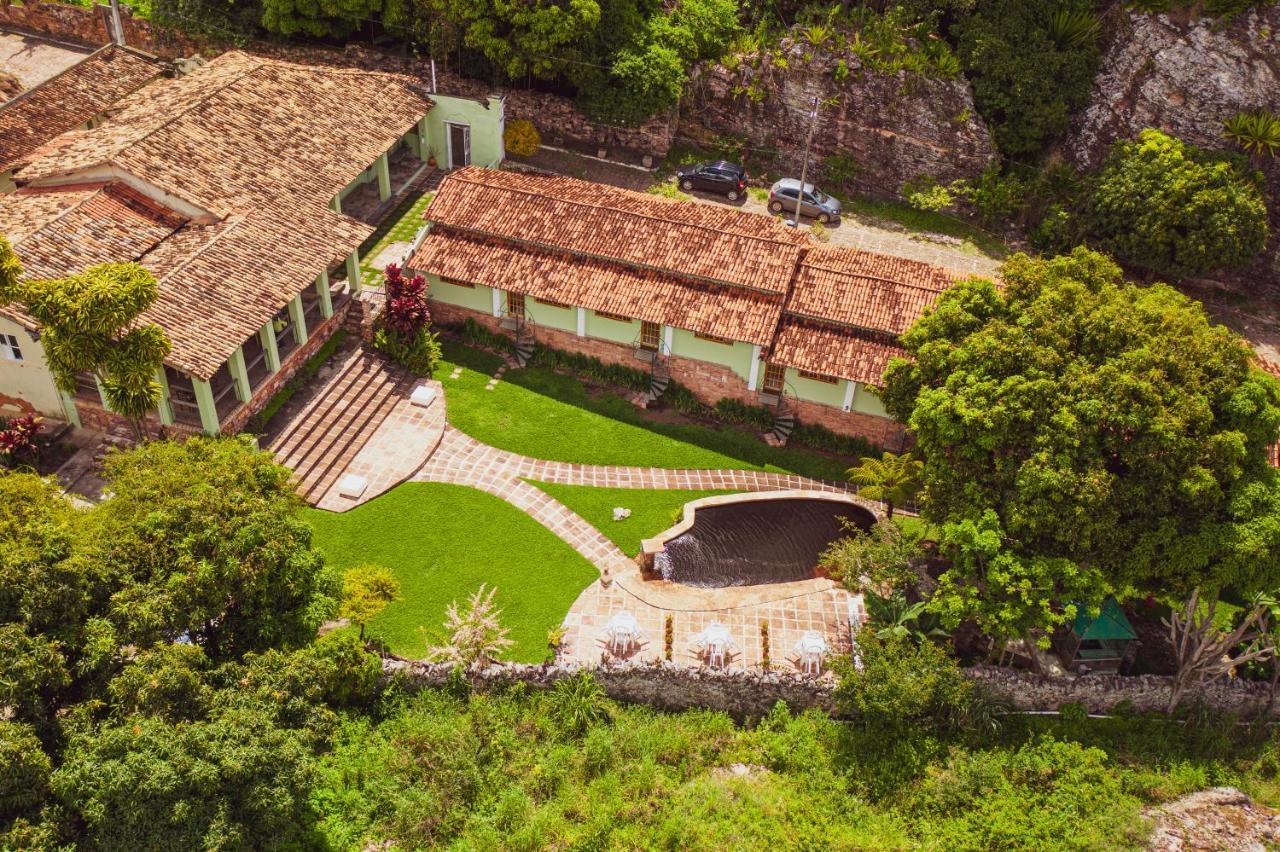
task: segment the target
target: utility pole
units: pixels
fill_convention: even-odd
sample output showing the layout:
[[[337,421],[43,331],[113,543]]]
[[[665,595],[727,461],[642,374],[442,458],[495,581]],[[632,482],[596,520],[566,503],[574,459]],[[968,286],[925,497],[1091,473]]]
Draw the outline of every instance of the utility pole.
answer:
[[[804,193],[805,180],[807,172],[807,166],[812,138],[814,132],[818,110],[818,98],[814,96],[809,116],[809,125],[807,134],[799,188],[797,194],[794,217],[792,227],[798,227],[802,200]]]

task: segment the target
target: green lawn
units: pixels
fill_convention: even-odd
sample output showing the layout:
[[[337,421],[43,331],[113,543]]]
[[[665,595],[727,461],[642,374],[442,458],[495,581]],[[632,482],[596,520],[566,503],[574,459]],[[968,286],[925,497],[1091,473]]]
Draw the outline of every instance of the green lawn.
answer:
[[[444,347],[445,363],[438,373],[445,387],[449,421],[460,430],[487,444],[535,458],[587,464],[643,466],[677,469],[761,469],[827,479],[842,479],[852,460],[840,460],[799,448],[773,448],[763,443],[756,435],[736,428],[654,422],[623,397],[606,392],[591,397],[580,380],[541,368],[509,370],[493,390],[485,390],[485,384],[502,362],[497,356],[446,340]],[[455,366],[465,368],[458,379],[449,378]]]
[[[639,553],[641,540],[651,537],[675,524],[685,503],[705,497],[735,493],[731,491],[705,490],[655,490],[583,486],[535,482],[530,483],[547,493],[584,518],[629,556]],[[613,521],[613,511],[615,507],[630,509],[632,515],[620,521]]]
[[[410,242],[424,223],[422,215],[435,193],[416,191],[410,193],[379,225],[359,251],[362,284],[369,287],[378,284],[382,278],[382,269],[375,267],[374,260],[389,245],[396,242]]]
[[[420,627],[435,633],[443,622],[450,601],[463,600],[484,583],[497,587],[496,601],[503,610],[502,619],[515,643],[507,655],[516,661],[539,662],[545,657],[547,631],[559,625],[578,594],[598,576],[596,568],[573,549],[520,510],[498,498],[467,487],[444,484],[407,483],[368,503],[342,514],[307,509],[306,516],[314,530],[314,543],[331,564],[343,569],[367,562],[384,565],[394,572],[402,584],[402,600],[388,606],[370,626],[372,634],[385,640],[394,652],[409,657],[422,657],[427,646]]]

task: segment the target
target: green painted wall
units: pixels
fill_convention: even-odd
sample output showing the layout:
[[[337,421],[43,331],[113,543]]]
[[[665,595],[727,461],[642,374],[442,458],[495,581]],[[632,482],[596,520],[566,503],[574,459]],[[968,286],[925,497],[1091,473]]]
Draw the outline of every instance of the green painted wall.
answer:
[[[429,275],[428,299],[481,312],[487,315],[492,313],[492,289],[482,285],[468,288],[441,281],[438,276]]]
[[[672,338],[672,354],[678,356],[692,358],[729,367],[745,381],[749,380],[753,348],[751,344],[740,342],[725,344],[698,338],[693,332],[682,329],[674,328]]]
[[[526,301],[526,316],[536,325],[572,332],[576,332],[576,310],[572,307],[562,307],[550,305],[527,296]]]
[[[838,408],[842,408],[847,381],[842,379],[833,384],[804,378],[794,369],[788,367],[786,374],[787,389],[794,392],[800,399],[825,404]]]
[[[889,416],[881,400],[871,392],[863,385],[859,385],[856,390],[852,410],[858,412],[885,417]]]
[[[0,393],[21,398],[42,414],[60,419],[66,419],[61,395],[57,390],[51,373],[46,364],[42,346],[19,324],[5,317],[0,317],[0,333],[13,335],[17,339],[23,360],[15,361],[0,357]],[[0,414],[11,416],[20,413],[17,409],[0,408]]]
[[[448,154],[446,124],[450,123],[468,125],[470,130],[471,164],[493,168],[500,164],[505,155],[503,136],[505,125],[503,100],[497,97],[490,97],[483,103],[473,99],[435,94],[430,98],[436,103],[427,116],[427,139],[430,153],[435,155],[441,168],[448,167]]]
[[[16,184],[12,181],[13,169],[0,171],[0,195],[9,193],[16,190]]]
[[[640,323],[636,320],[622,322],[600,316],[594,311],[588,310],[586,318],[586,335],[628,345],[632,345],[638,343],[640,331]]]

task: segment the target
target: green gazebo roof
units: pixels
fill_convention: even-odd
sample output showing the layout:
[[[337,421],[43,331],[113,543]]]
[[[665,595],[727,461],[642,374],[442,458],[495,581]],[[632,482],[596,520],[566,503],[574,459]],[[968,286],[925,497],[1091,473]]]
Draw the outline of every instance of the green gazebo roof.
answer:
[[[1115,599],[1108,596],[1102,603],[1099,614],[1094,618],[1085,607],[1080,607],[1072,628],[1074,633],[1082,640],[1132,640],[1138,638],[1135,631]]]

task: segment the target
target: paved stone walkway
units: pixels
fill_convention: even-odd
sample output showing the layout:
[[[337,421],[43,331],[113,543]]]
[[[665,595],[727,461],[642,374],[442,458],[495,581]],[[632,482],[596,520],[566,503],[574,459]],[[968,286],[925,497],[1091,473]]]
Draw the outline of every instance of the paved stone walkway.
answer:
[[[607,576],[632,561],[588,522],[549,495],[523,480],[613,488],[762,491],[804,489],[832,492],[849,491],[846,484],[814,480],[795,475],[745,470],[673,470],[657,468],[578,464],[535,459],[489,446],[449,426],[432,456],[412,478],[417,481],[450,483],[470,486],[499,497],[525,511],[599,567]]]

